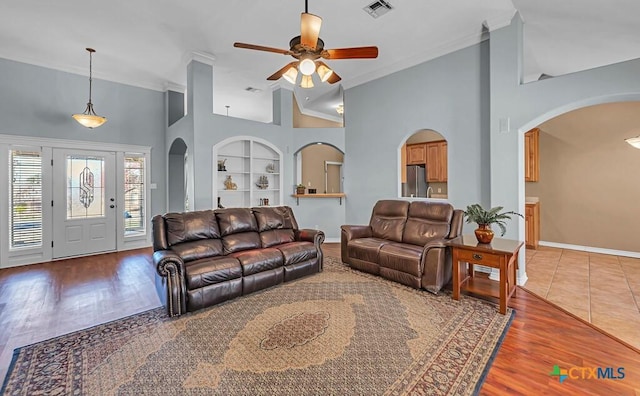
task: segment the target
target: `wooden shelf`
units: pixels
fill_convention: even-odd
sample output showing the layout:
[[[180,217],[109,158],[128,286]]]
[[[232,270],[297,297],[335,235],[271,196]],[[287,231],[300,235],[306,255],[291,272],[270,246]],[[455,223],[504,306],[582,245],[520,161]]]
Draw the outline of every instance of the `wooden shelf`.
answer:
[[[320,194],[292,194],[292,197],[296,197],[297,205],[299,205],[299,199],[302,198],[339,198],[339,202],[341,206],[342,200],[342,199],[346,197],[346,194],[342,193],[324,193]]]
[[[474,277],[476,276],[467,278],[462,284],[461,287],[464,291],[475,294],[483,296],[489,296],[494,297],[499,299],[500,295],[500,281],[494,281],[486,278]]]

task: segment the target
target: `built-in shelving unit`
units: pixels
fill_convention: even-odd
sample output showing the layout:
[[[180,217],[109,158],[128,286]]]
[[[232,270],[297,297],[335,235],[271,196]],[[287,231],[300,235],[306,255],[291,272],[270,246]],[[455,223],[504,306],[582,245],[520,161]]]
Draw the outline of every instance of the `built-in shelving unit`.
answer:
[[[213,206],[216,208],[219,196],[221,205],[225,207],[248,207],[266,205],[274,206],[283,204],[282,177],[282,152],[268,141],[252,137],[234,137],[223,141],[214,146],[213,150],[214,164],[214,199]]]

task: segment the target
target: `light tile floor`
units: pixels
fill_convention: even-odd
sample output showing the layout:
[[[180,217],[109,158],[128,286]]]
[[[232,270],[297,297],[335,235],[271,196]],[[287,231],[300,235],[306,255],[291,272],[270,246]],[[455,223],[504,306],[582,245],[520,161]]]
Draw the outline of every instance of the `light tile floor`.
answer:
[[[528,278],[525,288],[600,328],[610,334],[640,349],[640,259],[546,247],[540,247],[536,250],[526,249],[527,261],[526,270]]]

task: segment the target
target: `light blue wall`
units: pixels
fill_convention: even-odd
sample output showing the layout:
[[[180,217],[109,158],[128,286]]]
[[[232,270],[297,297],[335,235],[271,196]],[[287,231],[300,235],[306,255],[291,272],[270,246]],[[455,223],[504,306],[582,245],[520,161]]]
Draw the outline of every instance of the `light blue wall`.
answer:
[[[89,82],[87,77],[26,64],[0,58],[0,134],[40,137],[80,141],[152,146],[150,170],[152,182],[157,184],[157,189],[151,191],[151,208],[152,214],[165,212],[166,202],[165,111],[164,93],[97,79],[93,79],[92,101],[97,114],[107,117],[108,122],[99,128],[91,130],[81,126],[70,115],[84,111],[88,98]]]
[[[486,203],[489,199],[488,139],[488,110],[489,92],[488,69],[488,43],[484,42],[345,91],[345,116],[346,144],[344,168],[347,199],[347,224],[368,224],[373,205],[380,199],[393,199],[398,197],[399,149],[405,140],[415,132],[424,129],[432,129],[443,135],[448,142],[448,199],[455,207],[462,208],[471,203]]]
[[[345,223],[345,205],[340,205],[336,199],[308,199],[298,205],[292,195],[295,186],[294,173],[295,166],[294,155],[300,148],[312,143],[319,142],[328,143],[344,151],[344,128],[322,128],[294,129],[292,125],[293,95],[290,90],[280,89],[273,92],[274,110],[274,120],[281,125],[263,123],[220,115],[212,113],[213,103],[215,99],[215,93],[212,89],[214,67],[193,60],[188,69],[188,118],[193,117],[193,142],[188,149],[194,153],[193,171],[196,182],[194,188],[194,201],[196,210],[205,209],[215,206],[213,202],[213,179],[216,168],[213,163],[213,146],[225,139],[236,136],[247,136],[267,140],[283,152],[283,176],[284,204],[292,207],[300,228],[313,228],[317,225],[319,229],[324,231],[328,239],[338,240],[340,233],[340,226]],[[191,94],[193,98],[193,105],[189,102]]]
[[[551,118],[571,110],[595,104],[640,99],[640,59],[620,63],[525,84],[521,84],[520,70],[524,24],[517,13],[510,25],[490,33],[491,85],[491,111],[490,115],[491,135],[491,205],[500,205],[513,210],[524,211],[524,179],[523,136],[526,131]],[[518,219],[520,227],[509,227],[507,237],[524,239],[524,220]],[[500,119],[509,120],[510,130],[500,131]]]

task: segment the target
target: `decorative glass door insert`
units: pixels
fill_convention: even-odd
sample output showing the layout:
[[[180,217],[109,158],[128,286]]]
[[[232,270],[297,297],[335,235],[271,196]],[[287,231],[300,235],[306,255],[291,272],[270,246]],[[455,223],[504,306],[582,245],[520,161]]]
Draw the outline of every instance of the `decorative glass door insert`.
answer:
[[[67,219],[74,219],[104,217],[106,211],[104,174],[105,164],[105,157],[87,156],[72,154],[74,155],[67,155],[67,184],[66,188],[67,196]]]

